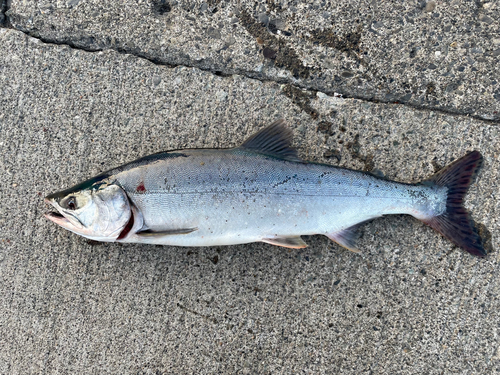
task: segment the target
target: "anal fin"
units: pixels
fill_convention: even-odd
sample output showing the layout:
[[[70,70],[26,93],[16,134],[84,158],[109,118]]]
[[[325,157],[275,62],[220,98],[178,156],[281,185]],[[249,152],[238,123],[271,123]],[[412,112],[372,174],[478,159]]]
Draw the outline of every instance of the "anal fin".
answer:
[[[307,244],[302,240],[300,236],[292,236],[290,237],[281,237],[265,238],[261,240],[263,242],[278,246],[297,249],[307,247]]]
[[[140,232],[136,233],[137,236],[144,238],[156,238],[173,235],[179,235],[188,234],[198,230],[198,228],[194,227],[196,228],[185,228],[168,230],[164,231],[160,231],[156,232],[156,231],[147,230]]]
[[[330,239],[338,244],[343,247],[353,252],[358,253],[362,252],[356,247],[356,241],[359,235],[357,229],[362,225],[371,219],[361,222],[337,232],[326,234]]]

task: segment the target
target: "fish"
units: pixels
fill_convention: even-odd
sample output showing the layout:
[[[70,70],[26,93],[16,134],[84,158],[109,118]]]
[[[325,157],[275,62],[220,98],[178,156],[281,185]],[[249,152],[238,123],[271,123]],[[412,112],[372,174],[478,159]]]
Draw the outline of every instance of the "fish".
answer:
[[[302,160],[292,145],[293,134],[283,119],[279,119],[250,137],[238,147],[223,149],[184,149],[156,153],[107,171],[67,189],[46,196],[45,201],[54,207],[57,212],[47,212],[44,217],[64,228],[93,241],[153,244],[177,246],[208,246],[231,245],[259,242],[295,249],[307,247],[301,235],[324,235],[348,250],[359,252],[356,242],[358,229],[363,223],[385,215],[396,214],[408,214],[435,229],[454,244],[473,255],[483,257],[487,255],[477,228],[463,204],[463,200],[482,163],[482,155],[477,151],[471,151],[432,176],[417,183],[396,182],[370,173]]]

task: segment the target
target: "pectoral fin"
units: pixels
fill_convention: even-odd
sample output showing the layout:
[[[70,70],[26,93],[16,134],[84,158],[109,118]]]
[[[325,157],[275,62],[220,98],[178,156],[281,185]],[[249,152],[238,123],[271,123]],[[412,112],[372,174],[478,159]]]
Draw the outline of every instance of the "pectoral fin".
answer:
[[[300,236],[295,236],[291,237],[281,237],[265,238],[261,240],[263,242],[278,246],[289,248],[295,248],[293,249],[303,248],[307,247],[307,244],[302,240]]]
[[[147,230],[140,232],[136,233],[137,236],[141,238],[156,238],[173,235],[178,235],[189,234],[199,229],[195,227],[196,228],[187,228],[175,229],[163,231],[155,231]]]

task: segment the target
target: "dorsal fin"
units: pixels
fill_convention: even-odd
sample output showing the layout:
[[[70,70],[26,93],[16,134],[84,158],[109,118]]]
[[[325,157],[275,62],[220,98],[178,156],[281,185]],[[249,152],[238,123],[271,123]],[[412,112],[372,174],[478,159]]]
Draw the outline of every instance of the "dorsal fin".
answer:
[[[296,150],[291,145],[293,133],[286,125],[284,119],[279,119],[250,137],[241,145],[237,148],[249,150],[268,155],[292,161],[302,161],[298,156]]]

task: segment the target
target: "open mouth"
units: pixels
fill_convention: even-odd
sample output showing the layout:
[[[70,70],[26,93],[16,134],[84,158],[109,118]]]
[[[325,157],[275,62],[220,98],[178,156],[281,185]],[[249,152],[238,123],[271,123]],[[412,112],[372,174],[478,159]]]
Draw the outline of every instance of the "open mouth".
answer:
[[[45,217],[51,221],[68,229],[72,228],[70,227],[75,227],[74,223],[70,222],[66,217],[59,212],[49,212],[44,214]],[[46,198],[45,202],[53,206],[57,209],[57,208],[53,203],[52,201]]]
[[[53,218],[59,219],[64,218],[64,216],[57,212],[49,212],[45,214],[45,217],[49,218],[51,217],[55,217]]]
[[[43,215],[50,220],[57,224],[61,225],[66,224],[70,224],[69,220],[67,219],[61,214],[57,212],[49,212]]]

